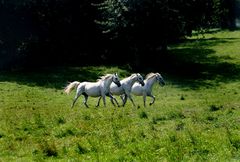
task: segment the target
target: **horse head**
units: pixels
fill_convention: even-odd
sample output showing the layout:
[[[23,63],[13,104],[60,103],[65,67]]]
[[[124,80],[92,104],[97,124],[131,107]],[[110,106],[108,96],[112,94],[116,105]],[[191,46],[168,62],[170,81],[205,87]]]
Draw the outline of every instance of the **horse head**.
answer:
[[[141,74],[137,73],[136,76],[137,74],[137,80],[143,87],[145,85],[143,77],[142,78]]]
[[[113,75],[113,81],[119,88],[121,85],[120,80],[117,73],[116,73],[114,74]]]
[[[165,82],[162,76],[160,75],[162,74],[156,73],[156,78],[161,86],[164,86],[165,84]]]

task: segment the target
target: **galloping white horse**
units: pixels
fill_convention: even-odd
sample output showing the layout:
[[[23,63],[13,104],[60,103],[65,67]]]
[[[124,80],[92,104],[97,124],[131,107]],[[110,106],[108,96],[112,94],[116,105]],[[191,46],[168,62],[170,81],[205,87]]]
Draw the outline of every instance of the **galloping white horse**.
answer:
[[[141,84],[135,83],[132,87],[131,92],[135,95],[139,96],[143,96],[144,106],[145,108],[146,106],[146,96],[150,96],[152,98],[152,102],[149,104],[151,105],[153,104],[155,100],[155,96],[152,95],[152,88],[154,83],[158,81],[161,86],[164,86],[165,84],[163,77],[158,73],[149,73],[146,77],[146,79],[144,81],[145,85],[143,86],[139,85]]]
[[[135,106],[135,104],[132,98],[131,93],[131,89],[134,83],[137,82],[141,84],[143,87],[144,85],[143,77],[138,73],[135,73],[128,77],[123,79],[123,80],[120,81],[121,85],[122,86],[118,87],[114,84],[111,84],[110,87],[110,92],[114,95],[120,95],[121,98],[123,102],[123,106],[124,106],[127,100],[127,98],[129,98],[134,106]],[[111,97],[111,100],[115,100],[114,96],[112,99]],[[123,96],[124,94],[124,98]]]
[[[64,91],[68,94],[75,88],[77,88],[76,94],[73,101],[72,106],[72,108],[80,95],[83,94],[85,99],[84,100],[84,104],[87,108],[88,107],[87,102],[88,96],[97,97],[101,96],[103,98],[104,106],[106,106],[105,96],[110,96],[108,97],[112,98],[112,96],[110,93],[110,86],[113,81],[117,86],[121,86],[118,75],[116,73],[114,74],[107,74],[104,76],[103,76],[95,82],[83,82],[81,83],[77,81],[72,82],[67,85]],[[99,98],[97,105],[95,106],[99,106],[100,99]],[[114,104],[113,101],[112,103]]]

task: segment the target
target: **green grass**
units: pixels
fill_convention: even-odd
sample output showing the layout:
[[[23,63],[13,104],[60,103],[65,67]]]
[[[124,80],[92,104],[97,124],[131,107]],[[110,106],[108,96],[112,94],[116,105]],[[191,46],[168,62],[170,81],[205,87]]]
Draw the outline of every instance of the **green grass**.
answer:
[[[97,98],[89,98],[89,108],[85,108],[82,102],[84,97],[80,97],[73,109],[70,108],[75,91],[68,96],[62,92],[68,81],[96,80],[100,75],[117,71],[122,78],[133,72],[128,69],[117,67],[96,67],[44,69],[40,71],[26,72],[13,71],[0,73],[0,161],[132,161],[240,161],[240,72],[240,49],[240,31],[229,32],[223,31],[205,35],[204,39],[197,39],[193,37],[179,45],[171,46],[169,55],[174,61],[169,64],[177,68],[176,74],[171,69],[163,71],[163,76],[167,84],[163,87],[155,85],[153,91],[156,97],[156,101],[154,105],[144,108],[142,98],[134,96],[134,101],[141,107],[133,107],[131,102],[127,102],[124,108],[113,107],[107,98],[107,107],[103,107],[102,101],[100,108],[94,108]],[[151,98],[146,98],[148,104]]]

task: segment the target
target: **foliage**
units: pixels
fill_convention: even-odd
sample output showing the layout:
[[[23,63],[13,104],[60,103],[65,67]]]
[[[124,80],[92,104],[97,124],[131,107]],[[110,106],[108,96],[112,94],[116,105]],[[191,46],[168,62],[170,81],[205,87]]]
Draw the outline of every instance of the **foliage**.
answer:
[[[0,19],[3,25],[0,28],[0,34],[1,38],[0,43],[0,68],[6,68],[8,64],[12,68],[57,65],[73,65],[82,66],[86,65],[113,64],[122,65],[129,64],[134,67],[140,67],[142,63],[149,62],[144,56],[147,54],[152,58],[156,60],[161,59],[169,44],[192,34],[192,30],[199,31],[203,31],[208,28],[226,26],[232,21],[230,11],[233,11],[233,1],[219,0],[136,0],[77,0],[25,0],[21,1],[11,0],[2,0],[0,3]]]
[[[90,4],[95,1],[57,0],[48,0],[44,1],[34,0],[26,0],[28,1],[14,2],[7,2],[0,5],[2,16],[0,17],[4,26],[1,27],[2,42],[0,45],[4,48],[1,50],[6,52],[6,58],[11,58],[19,59],[18,63],[23,65],[32,67],[36,66],[55,65],[62,64],[64,62],[73,64],[77,62],[75,58],[80,57],[84,60],[90,59],[95,51],[91,52],[97,45],[99,36],[94,21],[96,17],[96,9]],[[98,55],[94,55],[97,56],[94,61],[93,59],[91,64],[98,64]],[[7,59],[3,63],[8,62]]]
[[[124,33],[126,34],[123,36],[132,36],[134,40],[140,39],[146,43],[152,39],[152,41],[156,41],[155,43],[159,43],[158,41],[169,41],[174,40],[187,35],[191,35],[192,30],[198,30],[202,28],[211,28],[219,23],[220,23],[220,15],[224,15],[223,11],[221,11],[222,4],[222,0],[206,0],[202,1],[188,0],[175,0],[163,1],[159,0],[155,1],[140,0],[128,1],[106,0],[97,7],[101,10],[103,19],[100,24],[105,27],[104,33],[111,32],[119,37]]]
[[[161,59],[162,55],[166,53],[167,47],[171,43],[183,38],[191,35],[193,30],[202,32],[213,27],[219,27],[222,20],[220,18],[227,14],[229,8],[223,8],[223,0],[196,0],[170,0],[166,1],[158,0],[154,1],[144,0],[123,1],[115,0],[106,0],[97,6],[101,14],[101,19],[96,24],[100,24],[103,33],[114,42],[111,43],[114,53],[125,53],[132,53],[132,56],[126,55],[125,59],[130,60],[135,60],[132,64],[139,67],[141,63],[150,61],[145,56],[148,52],[149,57],[155,59]],[[123,46],[125,51],[121,50]]]

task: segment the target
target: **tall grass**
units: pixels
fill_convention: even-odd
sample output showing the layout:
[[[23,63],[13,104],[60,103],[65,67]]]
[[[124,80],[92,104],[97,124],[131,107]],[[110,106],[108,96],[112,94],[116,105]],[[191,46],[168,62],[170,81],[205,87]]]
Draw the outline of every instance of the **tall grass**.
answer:
[[[67,81],[80,80],[94,80],[102,74],[118,71],[123,78],[133,72],[119,67],[95,67],[73,68],[60,68],[52,70],[35,72],[1,72],[0,77],[0,161],[240,161],[240,93],[239,70],[240,62],[239,57],[240,31],[230,32],[225,31],[207,35],[201,40],[192,38],[187,42],[170,48],[172,57],[181,61],[180,55],[188,56],[184,65],[172,64],[183,69],[192,62],[194,66],[201,67],[192,72],[198,72],[197,78],[186,72],[186,78],[182,76],[172,75],[171,71],[165,72],[163,76],[167,84],[163,88],[156,84],[153,89],[153,94],[157,97],[154,105],[144,108],[142,97],[133,96],[135,101],[139,106],[133,107],[131,103],[127,102],[125,107],[113,107],[109,99],[107,99],[107,108],[102,105],[95,109],[97,98],[89,98],[89,104],[90,108],[86,108],[82,102],[84,97],[80,97],[74,108],[70,108],[75,91],[68,96],[62,92]],[[204,56],[205,52],[190,53],[196,47],[212,52]],[[148,104],[151,98],[146,98]]]

